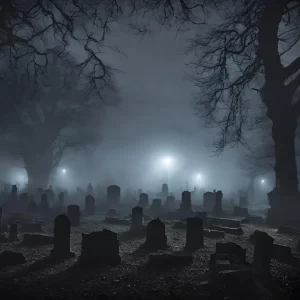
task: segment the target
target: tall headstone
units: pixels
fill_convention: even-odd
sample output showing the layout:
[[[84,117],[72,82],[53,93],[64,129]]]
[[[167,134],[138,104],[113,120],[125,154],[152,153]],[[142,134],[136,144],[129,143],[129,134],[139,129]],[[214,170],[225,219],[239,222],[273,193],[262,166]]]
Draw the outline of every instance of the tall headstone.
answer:
[[[147,194],[145,193],[141,193],[139,196],[139,200],[138,205],[144,209],[146,209],[149,205],[149,199]]]
[[[211,192],[205,192],[203,195],[203,211],[208,212],[212,212],[215,205],[215,194]]]
[[[143,209],[144,208],[137,206],[132,209],[132,213],[131,226],[130,230],[133,231],[140,230],[143,226]]]
[[[222,190],[221,192],[220,190],[215,193],[215,205],[213,211],[213,213],[217,215],[221,215],[223,211],[222,210],[222,201],[223,195]]]
[[[107,188],[107,204],[110,205],[118,205],[120,202],[120,196],[121,190],[119,186],[115,185],[112,185]]]
[[[67,216],[62,214],[63,215],[59,215],[55,218],[54,225],[54,239],[53,248],[51,251],[50,255],[61,258],[73,256],[75,256],[75,254],[71,252],[70,247],[70,231],[71,223],[68,217]]]
[[[182,201],[180,205],[180,212],[181,216],[185,218],[191,216],[193,212],[192,210],[191,199],[191,192],[187,191],[184,191],[182,194]]]
[[[70,220],[72,226],[79,226],[80,224],[80,207],[77,205],[69,205],[67,208],[67,213],[68,217]]]
[[[203,223],[203,219],[197,218],[188,218],[187,221],[186,240],[186,244],[185,246],[187,249],[194,250],[201,248],[204,246],[204,238]]]
[[[271,277],[270,268],[270,264],[272,255],[272,251],[274,239],[271,237],[265,232],[258,231],[256,232],[255,241],[254,257],[253,266],[253,272],[260,277],[265,280],[266,280]]]
[[[40,208],[41,213],[48,213],[49,211],[49,207],[48,198],[47,194],[43,193],[41,197]]]
[[[101,265],[116,265],[121,262],[121,258],[119,254],[119,242],[118,238],[117,233],[104,229],[105,230],[94,232],[88,234],[82,233],[82,246],[80,259],[86,262],[93,263]]]
[[[86,195],[85,202],[85,211],[87,215],[93,215],[95,213],[96,207],[95,203],[95,199],[92,195],[88,195],[87,197]]]
[[[165,182],[162,186],[162,197],[165,201],[168,195],[169,195],[169,191],[168,186]]]
[[[145,246],[150,249],[163,249],[167,247],[167,238],[165,232],[165,224],[158,218],[149,222],[147,226]]]

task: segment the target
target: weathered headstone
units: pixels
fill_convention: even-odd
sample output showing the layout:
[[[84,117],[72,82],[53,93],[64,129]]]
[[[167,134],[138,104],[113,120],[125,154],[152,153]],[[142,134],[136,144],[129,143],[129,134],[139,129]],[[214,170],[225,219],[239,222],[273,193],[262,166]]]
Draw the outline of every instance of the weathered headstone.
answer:
[[[70,231],[71,223],[69,218],[65,215],[60,215],[55,218],[54,225],[54,233],[53,248],[51,251],[50,255],[53,256],[60,258],[75,256],[75,254],[74,253],[70,251]]]
[[[187,191],[184,191],[182,194],[182,201],[180,205],[180,210],[179,210],[181,217],[186,218],[186,217],[190,217],[193,214],[191,202],[191,192]]]
[[[168,186],[165,182],[162,186],[162,190],[161,194],[163,199],[166,199],[169,194],[169,191]]]
[[[203,223],[203,219],[197,218],[188,218],[187,221],[186,240],[186,244],[185,246],[187,249],[194,250],[198,249],[204,246],[204,240]]]
[[[274,239],[267,234],[266,232],[256,231],[255,242],[254,258],[253,265],[253,272],[257,275],[263,279],[267,279],[271,277],[270,270],[270,264],[272,255],[272,251]]]
[[[132,213],[131,226],[130,230],[132,231],[141,230],[139,229],[143,228],[143,208],[137,206],[132,209]]]
[[[77,205],[69,205],[67,208],[67,215],[70,221],[72,226],[79,226],[80,224],[80,207]]]
[[[222,210],[222,201],[223,195],[222,190],[221,192],[220,190],[215,193],[215,205],[213,211],[214,214],[217,215],[221,215],[223,211]]]
[[[19,239],[18,234],[18,224],[11,224],[10,227],[9,235],[8,239],[11,241],[15,241]]]
[[[118,205],[120,202],[120,196],[121,190],[119,186],[115,185],[110,185],[112,186],[107,187],[107,204],[110,205]]]
[[[119,242],[118,238],[117,233],[104,229],[105,230],[94,232],[88,234],[82,233],[82,247],[80,259],[86,262],[95,263],[101,265],[116,265],[121,262],[121,258],[119,254]]]
[[[149,205],[149,199],[147,194],[145,193],[141,193],[139,196],[139,200],[138,205],[144,209],[146,209]]]
[[[212,212],[215,205],[215,194],[211,192],[207,192],[203,194],[203,211],[208,212]]]
[[[158,218],[149,222],[147,226],[145,246],[150,249],[163,249],[167,247],[167,238],[165,232],[165,224]]]
[[[87,197],[86,195],[85,202],[85,211],[87,215],[93,215],[95,213],[96,207],[95,203],[95,199],[92,195],[88,195]]]
[[[160,199],[153,199],[152,205],[150,206],[149,210],[149,214],[151,214],[153,216],[160,216],[162,212],[162,200]]]
[[[43,193],[41,197],[40,208],[41,213],[43,213],[47,214],[49,211],[49,206],[47,194]]]

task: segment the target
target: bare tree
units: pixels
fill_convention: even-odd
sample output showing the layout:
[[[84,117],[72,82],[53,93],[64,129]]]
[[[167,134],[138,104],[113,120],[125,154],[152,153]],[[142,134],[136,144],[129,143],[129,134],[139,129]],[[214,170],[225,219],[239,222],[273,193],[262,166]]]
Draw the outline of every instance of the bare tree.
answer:
[[[97,131],[105,105],[113,105],[118,103],[119,99],[117,94],[113,94],[109,88],[102,87],[102,102],[91,95],[85,85],[82,85],[80,77],[73,73],[72,64],[67,64],[66,61],[58,59],[54,54],[52,63],[48,65],[48,72],[39,78],[44,83],[37,86],[33,84],[24,89],[22,85],[18,85],[15,78],[10,81],[6,80],[2,81],[6,86],[2,86],[2,90],[15,90],[15,94],[7,98],[22,97],[22,101],[16,108],[16,113],[12,114],[12,120],[10,129],[7,133],[6,148],[10,153],[22,158],[24,162],[24,166],[27,172],[29,186],[39,185],[46,188],[51,173],[59,164],[65,151],[72,149],[81,149],[100,143],[100,137]]]

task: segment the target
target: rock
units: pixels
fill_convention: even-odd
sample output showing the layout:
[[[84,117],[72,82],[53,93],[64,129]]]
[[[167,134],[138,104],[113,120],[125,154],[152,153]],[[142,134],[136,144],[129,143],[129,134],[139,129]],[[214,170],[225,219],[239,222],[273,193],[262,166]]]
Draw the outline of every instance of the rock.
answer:
[[[4,252],[0,253],[0,267],[4,267],[12,265],[24,264],[27,261],[22,253],[20,253],[12,251],[2,251]]]
[[[38,223],[25,223],[20,226],[20,231],[23,232],[29,232],[34,233],[36,232],[43,233],[44,231],[42,227],[42,224]]]
[[[212,229],[225,232],[225,233],[237,235],[243,235],[244,233],[242,229],[243,228],[233,228],[220,226],[214,225],[212,225],[211,228]]]
[[[35,246],[36,245],[53,245],[54,239],[54,237],[52,236],[43,235],[35,234],[24,234],[23,239],[23,244]]]
[[[221,255],[223,254],[228,255],[229,260],[235,263],[237,263],[244,264],[246,261],[246,249],[244,249],[239,245],[235,243],[231,242],[225,243],[218,243],[217,241],[216,246],[216,256]]]
[[[278,229],[278,233],[287,234],[300,234],[300,230],[297,229],[292,227],[284,226],[280,226]]]
[[[164,254],[151,254],[150,256],[149,254],[148,264],[151,266],[165,268],[174,268],[183,266],[192,263],[193,259],[192,255],[184,255]]]
[[[223,238],[225,237],[225,233],[224,231],[212,230],[206,230],[208,229],[204,230],[204,237],[209,238]]]

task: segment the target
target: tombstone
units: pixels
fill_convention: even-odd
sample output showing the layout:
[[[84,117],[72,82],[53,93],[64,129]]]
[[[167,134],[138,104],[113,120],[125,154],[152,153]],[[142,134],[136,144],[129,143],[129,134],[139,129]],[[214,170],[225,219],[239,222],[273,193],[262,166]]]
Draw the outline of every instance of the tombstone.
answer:
[[[180,212],[181,216],[185,218],[186,217],[190,217],[192,215],[193,211],[192,212],[191,197],[191,192],[187,191],[184,191],[182,194],[182,201],[180,205]]]
[[[165,207],[169,210],[173,210],[175,207],[175,197],[173,196],[167,196],[166,202],[165,203]]]
[[[85,197],[85,211],[87,215],[93,215],[95,213],[96,207],[95,202],[95,198],[93,196],[89,195]]]
[[[10,227],[9,235],[8,239],[11,241],[15,241],[19,240],[18,233],[18,224],[11,224]]]
[[[203,195],[203,211],[212,213],[215,205],[215,194],[211,192],[205,192]]]
[[[223,211],[222,210],[222,201],[223,195],[222,190],[221,192],[220,190],[215,193],[215,205],[213,211],[213,213],[217,215],[221,215]]]
[[[160,216],[162,212],[162,200],[160,199],[154,199],[152,203],[152,204],[149,209],[149,213],[154,216]]]
[[[149,206],[149,202],[148,195],[145,193],[141,193],[139,196],[139,200],[138,205],[144,209],[145,209]]]
[[[263,279],[267,279],[271,277],[270,268],[270,264],[272,256],[272,251],[274,239],[267,234],[266,232],[256,231],[255,240],[254,258],[253,265],[253,272],[257,275]]]
[[[228,258],[231,262],[241,264],[245,264],[246,262],[246,249],[244,249],[239,245],[235,243],[231,242],[223,243],[218,243],[217,241],[216,246],[216,253],[217,255],[221,255],[225,254],[228,255]]]
[[[91,263],[102,265],[116,265],[121,262],[121,258],[119,254],[119,242],[118,238],[117,233],[109,230],[103,229],[105,230],[94,232],[88,234],[82,233],[82,244],[80,260]]]
[[[118,205],[120,202],[120,194],[121,190],[119,186],[115,185],[110,185],[112,186],[107,187],[107,204],[110,205]]]
[[[186,239],[186,243],[185,248],[192,250],[195,250],[203,247],[204,245],[204,240],[203,223],[203,219],[197,218],[188,218],[187,220]]]
[[[145,246],[150,249],[163,249],[167,247],[167,238],[165,232],[165,224],[158,218],[149,222],[147,226],[146,235],[146,239]]]
[[[70,221],[72,226],[79,226],[80,224],[80,207],[77,205],[69,205],[67,208],[67,215]]]
[[[52,185],[50,185],[49,189],[45,190],[44,193],[45,194],[47,195],[48,205],[51,204],[52,206],[55,200],[55,195],[52,189]]]
[[[138,206],[137,206],[132,209],[132,213],[131,226],[130,230],[132,231],[141,230],[139,229],[143,228],[143,208]]]
[[[32,195],[31,194],[30,198],[27,208],[27,212],[30,213],[37,213],[39,209],[37,204],[34,199],[34,196]]]
[[[169,194],[168,186],[166,183],[162,185],[162,193],[161,194],[163,199],[166,199]]]
[[[49,212],[49,206],[47,194],[43,193],[45,194],[42,194],[40,205],[40,209],[41,213],[45,213],[45,214]]]
[[[18,202],[17,187],[16,185],[12,185],[12,187],[11,192],[9,196],[8,209],[11,212],[17,212],[18,210]]]
[[[51,256],[54,256],[60,258],[75,256],[75,254],[70,251],[70,231],[71,223],[69,218],[65,215],[61,214],[56,217],[54,223],[54,233],[53,248],[50,253]]]

